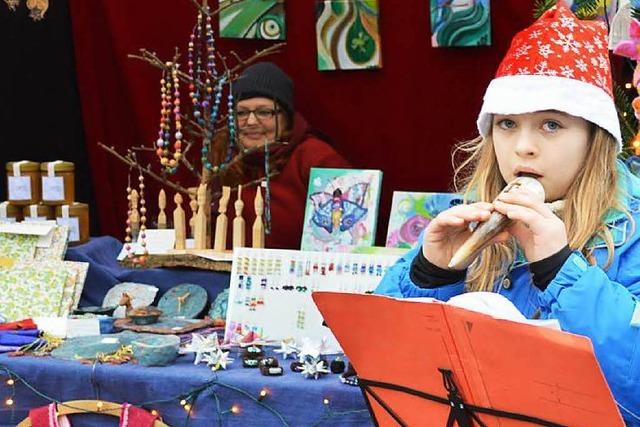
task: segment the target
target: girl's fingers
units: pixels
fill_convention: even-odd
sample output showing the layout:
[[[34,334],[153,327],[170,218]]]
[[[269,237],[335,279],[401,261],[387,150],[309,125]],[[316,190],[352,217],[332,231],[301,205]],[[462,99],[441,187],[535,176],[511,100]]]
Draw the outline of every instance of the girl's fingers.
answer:
[[[545,205],[543,201],[540,200],[531,193],[523,191],[518,192],[501,194],[497,201],[503,202],[506,204],[523,206],[535,211],[541,215],[548,218],[554,215],[549,206]]]
[[[540,222],[546,218],[538,211],[531,208],[515,204],[507,204],[497,200],[494,204],[497,210],[505,215],[510,219],[515,221],[519,221],[526,225],[529,229],[535,230]]]

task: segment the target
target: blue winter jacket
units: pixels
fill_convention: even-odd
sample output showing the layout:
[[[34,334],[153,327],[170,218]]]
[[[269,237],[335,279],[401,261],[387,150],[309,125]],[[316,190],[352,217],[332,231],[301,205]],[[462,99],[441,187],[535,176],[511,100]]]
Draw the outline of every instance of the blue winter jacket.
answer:
[[[605,265],[607,256],[606,246],[602,240],[591,242],[598,264],[592,267],[578,251],[573,252],[547,287],[545,291],[541,291],[533,285],[527,261],[520,252],[507,278],[497,281],[493,290],[508,298],[525,316],[530,317],[539,309],[543,318],[557,318],[563,330],[589,337],[593,344],[596,355],[624,419],[628,426],[640,426],[640,306],[638,302],[640,295],[640,179],[630,173],[624,164],[620,163],[618,168],[620,180],[620,197],[634,221],[630,220],[623,212],[611,211],[604,220],[612,232],[615,248],[613,263],[605,271],[601,266]],[[432,297],[444,301],[465,291],[463,282],[430,289],[420,288],[412,282],[409,273],[412,261],[422,246],[416,246],[387,271],[375,293],[397,297]]]

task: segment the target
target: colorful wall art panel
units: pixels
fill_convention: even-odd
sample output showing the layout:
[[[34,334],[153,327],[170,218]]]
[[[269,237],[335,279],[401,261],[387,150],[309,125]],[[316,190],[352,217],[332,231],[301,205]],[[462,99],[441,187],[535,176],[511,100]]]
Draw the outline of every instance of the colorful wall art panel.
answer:
[[[285,12],[283,0],[220,0],[219,4],[220,10],[219,15],[220,37],[227,38],[282,40],[286,38]]]
[[[301,250],[324,251],[349,251],[352,246],[372,246],[374,242],[382,176],[382,172],[378,170],[311,168],[301,246]]]
[[[382,63],[378,19],[379,15],[378,0],[316,0],[316,33],[318,70],[345,70],[381,68]]]
[[[456,47],[491,46],[490,0],[430,0],[432,47]]]
[[[393,196],[387,235],[386,242],[386,247],[405,248],[411,248],[416,244],[421,233],[433,218],[443,211],[463,202],[462,197],[454,193],[405,192],[395,191]]]
[[[277,345],[284,341],[295,342],[296,347],[308,340],[321,345],[321,351],[328,354],[340,351],[340,347],[329,328],[322,325],[322,317],[311,297],[313,291],[345,292],[362,294],[372,292],[377,286],[388,268],[399,259],[399,255],[378,255],[312,252],[269,249],[237,248],[234,252],[229,291],[225,332],[225,343],[244,343],[257,340]]]

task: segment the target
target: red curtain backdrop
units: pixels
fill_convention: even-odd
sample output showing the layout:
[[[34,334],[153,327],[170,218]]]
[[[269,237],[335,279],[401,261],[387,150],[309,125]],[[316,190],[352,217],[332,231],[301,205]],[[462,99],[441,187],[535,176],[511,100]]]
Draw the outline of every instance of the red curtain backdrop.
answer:
[[[297,107],[313,125],[331,137],[336,148],[358,168],[382,169],[384,173],[376,244],[383,245],[393,191],[445,191],[450,189],[452,173],[450,151],[455,142],[476,136],[475,121],[484,91],[515,33],[532,22],[532,0],[504,0],[492,2],[492,46],[473,48],[431,48],[430,41],[429,0],[379,0],[383,66],[381,70],[317,72],[314,18],[315,0],[286,0],[287,43],[281,53],[271,56],[295,81]],[[79,89],[90,163],[97,202],[92,211],[99,216],[100,233],[124,238],[126,206],[127,167],[97,146],[98,140],[123,152],[133,145],[150,144],[155,140],[159,118],[159,69],[126,56],[144,47],[169,60],[178,46],[186,63],[186,45],[197,11],[191,0],[70,0]],[[243,57],[272,43],[266,42],[217,38],[217,46],[224,51],[234,50]],[[155,187],[151,185],[149,197],[156,198]],[[156,166],[156,159],[150,155],[147,162]],[[217,0],[210,0],[212,8],[217,6]]]

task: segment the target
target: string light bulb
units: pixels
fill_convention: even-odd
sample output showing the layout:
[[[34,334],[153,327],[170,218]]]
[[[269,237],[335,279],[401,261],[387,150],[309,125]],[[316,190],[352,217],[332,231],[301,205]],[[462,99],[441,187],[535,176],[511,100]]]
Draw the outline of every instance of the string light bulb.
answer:
[[[191,410],[192,406],[189,404],[185,404],[184,407],[185,411],[189,412]]]
[[[5,404],[8,406],[12,406],[14,404],[14,400],[12,398],[8,398],[5,400]]]
[[[629,82],[625,84],[625,88],[627,89],[631,89],[633,87],[632,83]]]
[[[236,415],[240,413],[240,406],[236,404],[235,404],[233,405],[232,406],[230,410],[231,412],[232,413]]]
[[[323,400],[323,404],[325,405],[329,405],[330,401],[328,397],[327,399],[326,396]]]
[[[13,386],[15,383],[14,379],[11,378],[7,380],[6,384],[10,386]]]
[[[149,412],[154,416],[159,416],[159,412],[157,410],[153,409]]]
[[[101,410],[103,407],[103,403],[102,401],[98,401],[96,404],[98,410]]]
[[[187,403],[188,402],[184,399],[183,398],[180,402],[181,407],[182,406],[185,406]]]
[[[260,390],[258,399],[259,401],[263,401],[268,395],[269,393],[268,389],[264,388]]]

